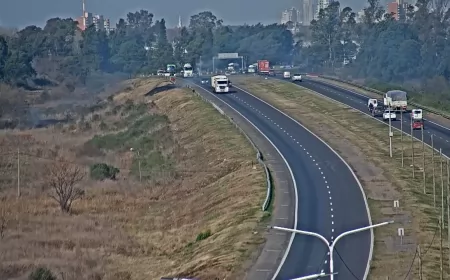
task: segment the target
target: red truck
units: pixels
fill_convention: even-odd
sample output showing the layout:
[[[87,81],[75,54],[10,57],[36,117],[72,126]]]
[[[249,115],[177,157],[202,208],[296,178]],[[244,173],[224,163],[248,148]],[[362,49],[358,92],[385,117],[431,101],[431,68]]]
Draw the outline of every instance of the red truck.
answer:
[[[268,60],[258,60],[258,72],[261,74],[268,75],[270,70],[270,65]]]

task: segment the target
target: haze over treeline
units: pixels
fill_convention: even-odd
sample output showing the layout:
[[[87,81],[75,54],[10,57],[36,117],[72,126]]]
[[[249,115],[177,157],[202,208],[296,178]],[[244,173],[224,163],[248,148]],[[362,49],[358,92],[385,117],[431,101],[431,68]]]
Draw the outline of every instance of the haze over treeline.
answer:
[[[413,87],[417,91],[425,90],[427,94],[421,96],[427,99],[432,95],[439,95],[439,99],[448,99],[450,72],[450,45],[447,40],[449,29],[449,13],[444,5],[433,10],[429,7],[443,1],[419,0],[416,5],[416,12],[411,5],[404,21],[395,21],[393,16],[385,13],[384,4],[376,0],[369,0],[362,23],[356,23],[356,14],[351,8],[343,7],[337,1],[322,11],[317,21],[313,21],[310,27],[293,36],[283,25],[226,26],[212,12],[202,12],[191,17],[188,27],[167,33],[165,20],[144,10],[129,14],[118,22],[116,30],[108,34],[104,31],[96,31],[93,26],[81,33],[72,19],[50,18],[44,28],[29,26],[12,35],[3,35],[0,39],[0,80],[13,85],[41,86],[45,84],[65,84],[70,91],[94,75],[121,73],[134,74],[154,72],[168,63],[174,62],[180,65],[187,62],[197,64],[200,58],[206,63],[218,52],[237,52],[246,57],[248,64],[260,59],[268,59],[273,64],[301,64],[305,71],[333,72],[348,78],[361,79],[380,87],[391,84]],[[350,61],[345,67],[344,61]]]

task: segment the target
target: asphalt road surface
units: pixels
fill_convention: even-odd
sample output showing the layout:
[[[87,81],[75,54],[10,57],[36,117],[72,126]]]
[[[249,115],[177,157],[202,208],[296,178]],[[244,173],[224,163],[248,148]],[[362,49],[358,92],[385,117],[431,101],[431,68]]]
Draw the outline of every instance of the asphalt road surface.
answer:
[[[354,175],[343,161],[326,145],[296,122],[254,96],[234,87],[234,92],[226,94],[215,94],[215,96],[231,106],[253,123],[275,144],[286,159],[292,170],[298,190],[298,220],[297,229],[319,233],[330,241],[334,240],[340,233],[357,228],[370,225],[369,217],[365,200],[360,186]],[[310,236],[296,235],[289,252],[276,279],[285,280],[318,273],[322,271],[328,272],[329,262],[328,250],[320,240]],[[364,279],[368,264],[371,247],[371,232],[367,231],[342,238],[336,246],[338,252],[334,254],[336,279],[341,280]],[[203,85],[195,80],[193,81],[211,93],[209,85]]]
[[[368,113],[367,108],[367,102],[369,98],[359,93],[344,89],[334,85],[312,79],[306,78],[300,85],[348,105],[365,113]],[[450,129],[439,123],[430,121],[425,119],[424,124],[425,129],[424,132],[424,142],[431,146],[431,135],[433,135],[434,146],[437,150],[442,149],[443,154],[450,157]],[[410,134],[411,130],[411,117],[409,113],[403,113],[403,131]],[[400,121],[398,117],[397,121],[393,121],[391,125],[399,129],[401,128]],[[413,134],[417,139],[421,139],[421,130],[414,130]],[[409,106],[409,109],[414,109]]]

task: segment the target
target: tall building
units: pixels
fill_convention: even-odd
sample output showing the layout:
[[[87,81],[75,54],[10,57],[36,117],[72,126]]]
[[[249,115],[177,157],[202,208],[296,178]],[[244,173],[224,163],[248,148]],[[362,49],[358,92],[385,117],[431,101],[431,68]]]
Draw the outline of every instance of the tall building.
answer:
[[[330,4],[331,3],[335,1],[333,0],[318,0],[316,5],[315,18],[316,19],[318,18],[320,11],[321,10],[327,8]]]
[[[396,0],[398,1],[388,3],[387,6],[387,11],[388,13],[393,15],[393,17],[397,20],[403,21],[406,19],[406,15],[408,8],[409,5],[411,5],[403,0]]]
[[[306,26],[309,26],[311,21],[314,19],[314,2],[316,1],[310,0],[304,0],[302,1],[301,20],[302,24]]]
[[[182,22],[181,16],[179,16],[178,23],[177,29],[178,28],[182,28],[183,27]]]
[[[83,31],[88,27],[92,25],[94,25],[97,31],[98,30],[104,30],[109,33],[111,30],[110,20],[106,18],[102,15],[95,15],[92,13],[86,11],[86,5],[85,0],[82,0],[82,16],[78,18],[77,19],[78,24],[78,28]]]
[[[361,11],[357,12],[356,18],[356,22],[358,23],[363,22],[364,17],[365,15],[364,10],[359,10]]]
[[[299,23],[299,11],[295,8],[293,6],[293,8],[283,11],[281,18],[281,24],[286,24],[289,22],[293,22],[291,23],[295,24]]]

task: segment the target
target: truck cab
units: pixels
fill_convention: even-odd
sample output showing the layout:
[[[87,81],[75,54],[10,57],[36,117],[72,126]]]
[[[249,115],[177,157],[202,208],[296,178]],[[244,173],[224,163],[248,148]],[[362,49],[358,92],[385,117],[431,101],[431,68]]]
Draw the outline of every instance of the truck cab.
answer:
[[[228,93],[229,91],[229,80],[227,76],[223,75],[219,75],[211,77],[211,87],[213,88],[213,92],[216,93]]]
[[[415,109],[411,110],[412,125],[412,129],[415,130],[420,129],[424,129],[423,114],[423,110],[421,109]]]

